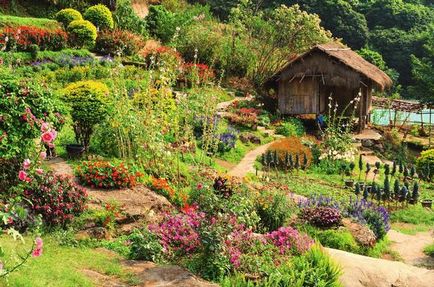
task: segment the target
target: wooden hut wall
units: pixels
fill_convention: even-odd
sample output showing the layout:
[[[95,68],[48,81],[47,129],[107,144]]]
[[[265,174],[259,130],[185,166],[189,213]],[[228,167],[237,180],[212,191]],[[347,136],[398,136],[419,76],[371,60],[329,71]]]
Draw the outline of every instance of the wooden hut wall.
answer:
[[[313,53],[298,61],[292,64],[282,71],[279,81],[287,82],[296,77],[304,77],[308,78],[309,76],[314,75],[327,86],[334,86],[354,88],[358,88],[360,85],[361,78],[360,74],[344,65],[344,64],[336,60],[329,56],[319,52],[313,52]]]
[[[319,83],[317,78],[311,77],[304,78],[296,78],[291,81],[279,81],[279,89],[278,102],[279,110],[284,114],[310,114],[317,113],[320,100],[319,99]]]

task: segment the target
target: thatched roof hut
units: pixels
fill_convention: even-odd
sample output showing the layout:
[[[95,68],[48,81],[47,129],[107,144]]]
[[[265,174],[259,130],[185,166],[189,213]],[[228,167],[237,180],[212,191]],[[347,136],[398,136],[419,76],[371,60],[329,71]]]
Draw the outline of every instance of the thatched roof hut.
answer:
[[[392,86],[392,80],[380,69],[367,61],[349,48],[339,43],[329,43],[315,46],[307,52],[291,60],[266,83],[266,87],[277,89],[279,111],[283,114],[318,114],[327,112],[328,97],[332,96],[333,100],[338,102],[341,110],[361,93],[361,103],[357,109],[361,130],[368,120],[372,99],[372,89],[384,90]]]

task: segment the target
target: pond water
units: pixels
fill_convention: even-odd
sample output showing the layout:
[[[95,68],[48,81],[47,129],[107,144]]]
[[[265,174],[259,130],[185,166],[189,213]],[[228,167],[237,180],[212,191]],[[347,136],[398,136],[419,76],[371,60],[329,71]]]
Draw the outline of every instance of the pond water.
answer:
[[[397,112],[397,123],[402,123],[406,119],[409,114],[410,116],[406,123],[413,124],[421,124],[421,118],[425,125],[429,125],[430,121],[429,120],[429,109],[423,111],[422,118],[420,113]],[[378,125],[388,125],[390,120],[394,120],[395,115],[395,111],[386,109],[377,108],[372,110],[371,115],[371,123]],[[434,110],[432,110],[432,124],[434,124]]]

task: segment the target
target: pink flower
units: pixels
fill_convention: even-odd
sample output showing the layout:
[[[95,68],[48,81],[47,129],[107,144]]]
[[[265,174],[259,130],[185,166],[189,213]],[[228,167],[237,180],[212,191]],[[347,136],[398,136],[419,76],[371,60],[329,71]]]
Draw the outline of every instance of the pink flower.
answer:
[[[44,170],[40,168],[39,168],[35,170],[37,174],[42,175],[44,172]]]
[[[52,131],[51,129],[52,136],[53,134],[53,139],[54,141],[57,137],[57,131],[53,129]]]
[[[42,249],[43,245],[43,241],[42,238],[38,237],[35,239],[36,248]]]
[[[48,147],[50,148],[54,148],[56,146],[52,143],[48,143]]]
[[[38,257],[42,255],[42,249],[36,248],[35,248],[32,253],[32,257]]]
[[[23,168],[24,170],[28,170],[30,168],[31,162],[29,159],[25,159],[23,163]]]
[[[33,258],[34,257],[38,257],[42,255],[43,241],[40,237],[37,237],[35,240],[35,248],[32,253]]]
[[[44,160],[47,156],[46,152],[41,152],[39,156],[41,160]]]
[[[203,188],[203,184],[199,183],[198,185],[197,183],[197,189],[200,190]]]
[[[49,129],[49,125],[47,123],[43,122],[41,126],[41,132],[47,132]]]
[[[54,140],[54,136],[53,136],[52,132],[47,132],[49,131],[45,132],[44,132],[41,137],[41,140],[46,143],[50,143]]]
[[[19,172],[18,178],[19,176],[19,180],[24,181],[27,179],[27,173],[25,171],[21,170]]]

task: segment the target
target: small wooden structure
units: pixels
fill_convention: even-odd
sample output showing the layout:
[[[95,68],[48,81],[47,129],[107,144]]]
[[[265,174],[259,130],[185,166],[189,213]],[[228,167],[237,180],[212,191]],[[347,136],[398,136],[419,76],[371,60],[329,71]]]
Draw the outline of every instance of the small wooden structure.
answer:
[[[328,114],[329,96],[333,98],[334,103],[338,103],[339,116],[347,105],[361,94],[360,102],[355,114],[359,119],[359,131],[363,130],[369,120],[369,114],[372,104],[372,89],[382,90],[392,86],[392,80],[379,68],[365,60],[355,52],[339,43],[330,43],[315,46],[307,52],[290,61],[265,84],[267,89],[272,88],[277,91],[279,113],[287,115],[314,114]],[[355,112],[348,109],[346,113]]]

